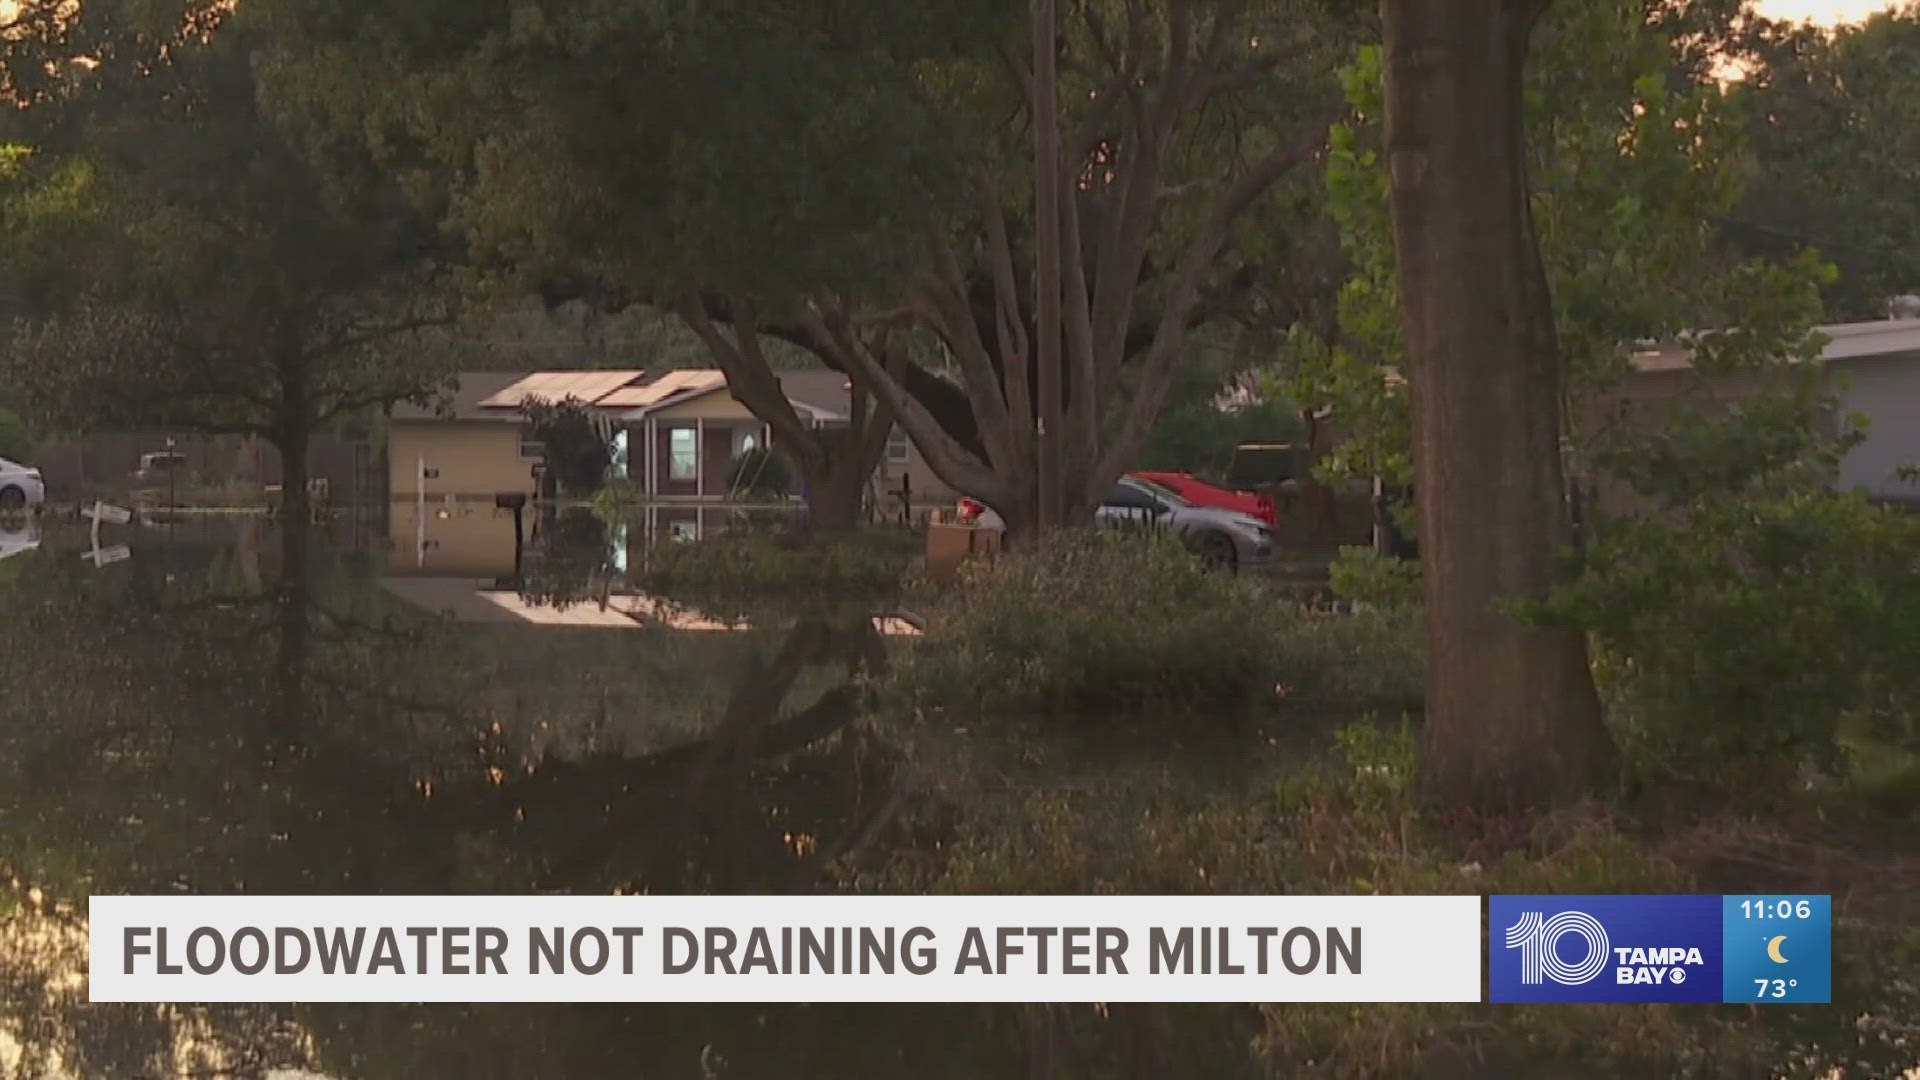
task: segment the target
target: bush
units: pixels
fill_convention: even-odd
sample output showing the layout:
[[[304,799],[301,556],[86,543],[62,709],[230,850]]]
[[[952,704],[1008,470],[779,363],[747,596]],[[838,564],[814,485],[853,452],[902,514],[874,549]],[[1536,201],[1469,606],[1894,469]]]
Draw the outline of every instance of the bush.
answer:
[[[1684,770],[1802,760],[1831,771],[1844,766],[1848,740],[1863,738],[1911,749],[1920,747],[1915,705],[1920,699],[1920,520],[1849,495],[1819,491],[1703,500],[1677,518],[1619,519],[1597,522],[1581,578],[1559,593],[1552,609],[1589,627],[1596,641],[1596,671],[1627,743],[1645,764]]]
[[[1436,825],[1413,786],[1417,732],[1410,723],[1363,722],[1342,728],[1329,753],[1294,760],[1281,780],[1242,790],[1209,758],[1185,751],[1119,765],[1108,758],[1021,753],[1008,762],[1001,737],[976,731],[965,737],[987,768],[970,768],[966,752],[919,765],[931,784],[978,773],[981,783],[949,792],[947,804],[902,828],[942,840],[850,871],[842,886],[864,892],[978,895],[1076,892],[1100,895],[1415,895],[1757,892],[1799,882],[1791,891],[1851,893],[1834,928],[1836,1006],[1774,1007],[1555,1005],[1503,1006],[1497,1024],[1480,1005],[1226,1005],[1191,1008],[1153,1035],[1161,1051],[1187,1066],[1179,1075],[1361,1077],[1460,1076],[1768,1076],[1897,1075],[1911,1060],[1914,993],[1909,975],[1920,945],[1904,912],[1906,869],[1855,858],[1823,832],[1772,832],[1736,812],[1689,819],[1654,806],[1571,805],[1534,820],[1499,822],[1500,828],[1457,832]],[[1076,1028],[1069,1053],[1078,1065],[1132,1044],[1112,1027]],[[1770,868],[1811,850],[1821,854],[1785,880]],[[1224,1037],[1251,1019],[1257,1027],[1251,1041]],[[1774,810],[1785,810],[1795,793],[1775,793]],[[1091,1064],[1074,1075],[1108,1075]]]
[[[727,471],[726,482],[729,492],[752,499],[771,501],[785,500],[792,491],[792,482],[786,457],[765,447],[748,450],[733,459]]]
[[[1323,699],[1356,690],[1386,669],[1391,698],[1404,698],[1406,668],[1419,671],[1393,621],[1381,616],[1312,616],[1266,597],[1252,581],[1208,571],[1177,538],[1152,533],[1079,530],[1060,534],[1036,549],[969,566],[932,617],[932,631],[900,662],[886,689],[897,706],[916,711],[944,709],[983,714],[1063,713],[1107,716],[1177,710],[1182,717],[1206,710],[1240,712],[1284,699]]]
[[[898,594],[910,563],[922,544],[919,535],[902,529],[876,528],[836,533],[805,533],[776,526],[734,529],[700,541],[654,548],[638,579],[647,590],[696,605],[715,613],[739,613],[745,605],[768,600],[877,600]]]
[[[1386,556],[1371,547],[1341,547],[1330,567],[1330,585],[1335,593],[1348,599],[1371,605],[1390,607],[1404,607],[1420,603],[1424,593],[1419,561]]]

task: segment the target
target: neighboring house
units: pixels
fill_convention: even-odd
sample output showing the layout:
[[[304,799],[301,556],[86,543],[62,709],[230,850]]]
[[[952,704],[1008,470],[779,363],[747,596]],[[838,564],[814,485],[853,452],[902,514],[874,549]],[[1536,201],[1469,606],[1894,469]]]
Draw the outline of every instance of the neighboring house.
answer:
[[[722,371],[684,368],[649,377],[641,371],[468,372],[461,375],[449,398],[430,408],[396,406],[389,429],[390,488],[394,499],[483,499],[510,493],[533,494],[544,450],[525,425],[521,409],[528,399],[578,400],[605,426],[616,452],[616,472],[633,480],[642,494],[665,500],[701,501],[727,499],[732,461],[751,449],[776,446],[770,430],[730,393]],[[780,373],[791,406],[804,421],[821,428],[848,422],[851,396],[845,376],[827,370]],[[875,494],[896,492],[908,483],[916,502],[946,500],[953,493],[936,479],[914,445],[897,429],[875,470]]]
[[[537,444],[523,438],[523,418],[517,409],[487,408],[482,402],[529,376],[527,372],[463,372],[446,398],[424,408],[403,402],[392,409],[388,427],[389,492],[392,500],[412,500],[423,495],[431,499],[467,497],[492,499],[496,494],[534,492],[534,468],[542,457]]]
[[[1820,360],[1838,402],[1838,419],[1857,414],[1868,419],[1863,441],[1842,460],[1838,486],[1890,501],[1920,502],[1920,486],[1897,479],[1893,471],[1900,465],[1920,462],[1920,319],[1898,319],[1824,326],[1817,328],[1828,340]],[[1710,408],[1728,405],[1762,388],[1761,376],[1703,378],[1695,373],[1687,350],[1671,347],[1646,351],[1634,357],[1634,370],[1613,398],[1596,405],[1585,421],[1584,433],[1592,437],[1615,401],[1641,406],[1662,401],[1682,401]],[[1624,507],[1632,502],[1622,491],[1601,490],[1602,506]],[[1639,420],[1658,422],[1657,409]]]

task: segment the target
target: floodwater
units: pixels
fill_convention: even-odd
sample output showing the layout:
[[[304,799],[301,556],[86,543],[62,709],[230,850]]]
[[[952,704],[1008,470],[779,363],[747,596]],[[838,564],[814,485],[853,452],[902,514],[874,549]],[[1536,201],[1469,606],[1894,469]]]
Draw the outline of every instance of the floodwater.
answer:
[[[286,535],[265,518],[180,517],[125,525],[16,521],[0,527],[0,1078],[301,1077],[976,1077],[1026,1074],[1029,1050],[1020,1009],[928,1006],[353,1006],[156,1007],[86,1003],[85,899],[93,893],[799,893],[851,887],[829,864],[885,867],[893,854],[938,852],[943,813],[914,781],[911,755],[860,714],[859,684],[913,628],[874,620],[875,604],[823,604],[745,626],[635,595],[626,583],[652,544],[696,541],[725,522],[643,519],[613,526],[587,515],[523,522],[489,506],[437,505],[422,519],[405,506]]]

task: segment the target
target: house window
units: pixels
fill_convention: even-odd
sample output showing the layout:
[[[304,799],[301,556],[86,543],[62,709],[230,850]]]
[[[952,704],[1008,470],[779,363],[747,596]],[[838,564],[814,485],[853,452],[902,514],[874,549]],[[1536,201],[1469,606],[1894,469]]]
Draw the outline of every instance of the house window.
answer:
[[[669,428],[669,479],[677,481],[689,481],[697,478],[698,456],[697,434],[695,429],[686,427]]]
[[[542,459],[545,455],[545,445],[532,430],[523,430],[520,437],[519,450],[520,456],[524,459]]]
[[[910,444],[908,438],[902,430],[896,426],[891,432],[886,447],[886,460],[889,465],[898,466],[904,466],[909,462]]]

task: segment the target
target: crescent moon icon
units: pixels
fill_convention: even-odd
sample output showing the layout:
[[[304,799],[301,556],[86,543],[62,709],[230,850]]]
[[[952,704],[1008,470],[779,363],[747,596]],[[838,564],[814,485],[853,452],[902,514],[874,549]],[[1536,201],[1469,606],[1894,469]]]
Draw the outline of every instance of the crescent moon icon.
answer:
[[[1772,938],[1767,945],[1767,952],[1771,960],[1778,964],[1784,964],[1788,962],[1788,958],[1784,956],[1780,950],[1780,946],[1786,939],[1785,934]]]

